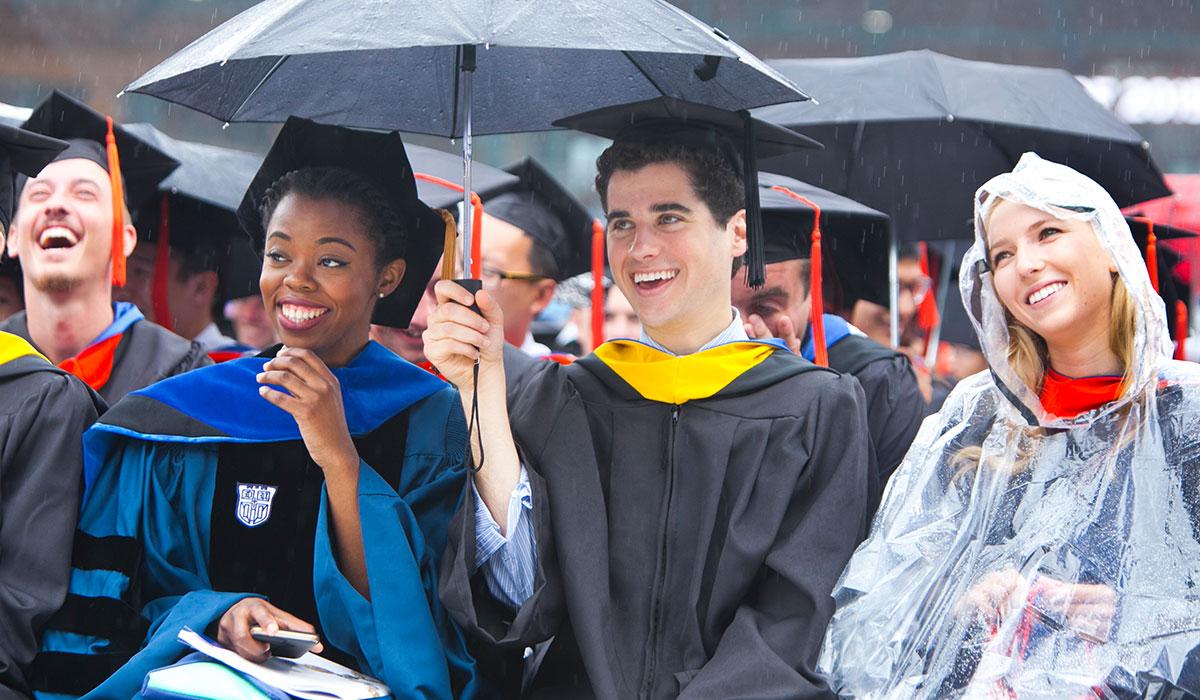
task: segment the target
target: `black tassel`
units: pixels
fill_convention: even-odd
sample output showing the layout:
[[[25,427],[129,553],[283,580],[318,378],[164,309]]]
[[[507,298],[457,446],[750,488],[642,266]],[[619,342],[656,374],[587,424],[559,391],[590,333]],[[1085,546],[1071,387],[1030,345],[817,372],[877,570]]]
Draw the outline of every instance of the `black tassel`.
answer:
[[[745,135],[743,153],[747,242],[746,266],[747,270],[747,284],[755,289],[765,284],[765,245],[761,217],[754,126],[753,119],[748,111],[741,111],[745,124]]]

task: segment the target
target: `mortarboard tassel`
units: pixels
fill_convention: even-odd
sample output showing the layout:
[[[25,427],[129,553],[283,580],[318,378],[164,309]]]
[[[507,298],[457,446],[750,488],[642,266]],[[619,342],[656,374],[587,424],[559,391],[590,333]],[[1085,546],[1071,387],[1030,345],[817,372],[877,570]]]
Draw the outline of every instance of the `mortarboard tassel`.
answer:
[[[775,185],[773,189],[807,205],[814,210],[814,222],[811,235],[810,272],[810,322],[812,329],[814,348],[814,360],[817,365],[829,367],[828,354],[824,329],[822,251],[822,238],[820,230],[820,208],[815,202],[780,185]]]
[[[481,279],[481,236],[483,209],[482,199],[475,192],[471,192],[470,196],[472,207],[472,269],[469,273],[473,279]],[[464,191],[463,186],[436,176],[424,173],[414,172],[415,179],[429,182],[460,193]],[[449,255],[450,265],[443,264],[443,279],[453,279],[453,277],[446,277],[446,270],[454,271],[454,257]]]
[[[456,229],[457,225],[451,213],[445,209],[436,210],[442,218],[444,223],[444,241],[442,263],[441,280],[453,280],[456,261]]]
[[[1186,360],[1186,343],[1189,329],[1188,318],[1188,308],[1186,303],[1182,299],[1177,299],[1175,303],[1175,315],[1176,345],[1174,359],[1179,360]]]
[[[765,284],[765,248],[760,206],[754,126],[754,122],[748,111],[741,111],[745,124],[743,153],[746,221],[747,233],[747,284],[755,289]]]
[[[931,286],[922,299],[917,310],[917,321],[919,326],[925,333],[925,343],[928,344],[931,332],[939,323],[939,313],[935,291]],[[933,280],[929,259],[927,243],[922,240],[919,244],[920,257],[919,262],[921,272],[928,280]]]
[[[174,330],[169,306],[170,242],[170,217],[169,196],[166,192],[161,195],[158,234],[156,242],[155,261],[152,292],[152,303],[156,323],[168,330]]]
[[[605,249],[605,228],[599,220],[594,219],[592,223],[592,276],[593,286],[591,292],[591,327],[592,341],[591,345],[593,350],[604,342],[604,271]]]
[[[1156,292],[1160,292],[1160,284],[1157,251],[1157,239],[1154,229],[1154,222],[1147,218],[1139,217],[1135,219],[1146,224],[1148,233],[1145,253],[1146,257],[1146,264],[1152,286]]]
[[[126,262],[124,252],[124,199],[122,179],[112,117],[107,115],[106,152],[112,192],[113,216],[112,243],[112,285],[122,288],[126,282]]]

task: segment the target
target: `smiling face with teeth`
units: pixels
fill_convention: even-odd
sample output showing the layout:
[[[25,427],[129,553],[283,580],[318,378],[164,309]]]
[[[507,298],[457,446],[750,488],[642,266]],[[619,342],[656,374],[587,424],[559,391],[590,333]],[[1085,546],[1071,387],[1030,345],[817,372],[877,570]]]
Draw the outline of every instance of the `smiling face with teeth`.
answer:
[[[1057,218],[1050,213],[1019,203],[1003,200],[994,208],[986,226],[989,259],[997,296],[1014,320],[1045,340],[1053,361],[1056,350],[1094,345],[1099,351],[1108,347],[1114,280],[1117,269],[1112,257],[1103,247],[1088,221]]]
[[[9,252],[20,259],[28,288],[58,293],[71,291],[83,294],[110,294],[112,239],[112,195],[108,172],[88,159],[73,158],[51,163],[35,178],[29,180],[23,189],[8,248]],[[131,253],[136,245],[136,231],[127,223],[125,230],[125,254]]]
[[[697,194],[685,169],[675,162],[659,162],[633,170],[615,170],[607,185],[607,251],[615,282],[637,312],[648,335],[675,352],[692,352],[724,330],[731,321],[731,263],[746,251],[744,210],[734,214],[727,223],[717,223],[711,210]]]
[[[345,366],[367,343],[372,313],[380,293],[390,294],[400,282],[406,265],[403,258],[377,265],[377,242],[367,231],[364,217],[354,205],[331,199],[312,198],[296,194],[286,194],[279,202],[266,225],[267,235],[260,286],[265,306],[281,342],[288,346],[310,349],[330,367]]]

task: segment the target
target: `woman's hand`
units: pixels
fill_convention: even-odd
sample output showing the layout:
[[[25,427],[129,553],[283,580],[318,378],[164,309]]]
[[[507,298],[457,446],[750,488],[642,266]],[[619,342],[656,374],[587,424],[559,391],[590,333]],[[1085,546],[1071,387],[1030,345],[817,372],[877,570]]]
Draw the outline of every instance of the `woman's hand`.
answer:
[[[1100,643],[1107,642],[1116,607],[1116,593],[1108,585],[1065,582],[1044,577],[1036,582],[1033,589],[1034,599],[1039,607],[1064,621],[1067,626],[1082,636]]]
[[[256,380],[261,384],[259,391],[264,399],[292,415],[298,425],[307,450],[313,461],[328,474],[333,470],[345,472],[357,469],[359,458],[347,426],[339,382],[330,369],[311,350],[289,347],[281,350],[277,356],[266,363]],[[284,392],[266,385],[282,386]]]
[[[503,315],[499,306],[488,291],[482,290],[474,296],[462,287],[452,281],[439,281],[434,288],[439,304],[429,316],[427,328],[422,336],[426,356],[439,372],[462,391],[473,388],[473,365],[479,360],[481,374],[490,374],[502,367],[503,353]],[[470,310],[471,303],[477,304],[483,315]]]
[[[1011,604],[1011,598],[1014,594],[1024,590],[1027,584],[1026,580],[1015,568],[990,573],[966,592],[956,603],[954,607],[955,614],[964,617],[973,617],[991,626],[997,626],[1002,623],[1004,614]]]
[[[785,342],[788,348],[795,354],[801,354],[801,340],[797,336],[795,329],[790,317],[779,313],[774,328],[769,327],[763,318],[757,314],[751,314],[744,323],[745,332],[750,339],[766,340],[773,338],[777,338]]]
[[[272,605],[265,600],[258,598],[245,598],[228,609],[219,621],[218,642],[248,660],[258,663],[266,661],[269,656],[269,644],[252,639],[250,631],[252,627],[261,627],[267,634],[273,634],[281,630],[285,630],[315,634],[316,630],[312,625]],[[323,649],[323,645],[319,643],[311,650],[319,654]]]

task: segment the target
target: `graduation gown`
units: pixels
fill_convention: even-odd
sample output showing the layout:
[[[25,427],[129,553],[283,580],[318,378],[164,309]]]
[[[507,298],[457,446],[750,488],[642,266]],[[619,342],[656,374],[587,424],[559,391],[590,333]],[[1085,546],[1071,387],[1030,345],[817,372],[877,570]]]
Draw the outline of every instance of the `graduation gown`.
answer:
[[[77,379],[48,363],[24,339],[0,332],[0,700],[28,697],[27,672],[36,652],[42,625],[60,606],[67,592],[71,546],[79,503],[82,463],[81,434],[98,416],[99,400]]]
[[[212,363],[199,344],[185,339],[145,319],[133,304],[119,302],[114,304],[114,323],[77,356],[61,364],[93,387],[108,405],[112,405],[127,394],[161,380]],[[17,335],[32,343],[29,333],[25,311],[20,311],[0,324],[0,330]]]
[[[388,683],[398,697],[472,697],[480,692],[463,640],[436,599],[436,562],[446,540],[446,526],[463,491],[465,427],[456,392],[445,383],[372,342],[347,366],[333,371],[340,382],[348,425],[361,457],[358,492],[371,601],[364,599],[339,572],[321,471],[309,458],[293,417],[260,398],[255,378],[267,356],[234,360],[171,379],[130,394],[85,436],[85,497],[76,542],[71,593],[43,639],[35,680],[39,698],[82,694],[103,681],[88,697],[128,698],[137,693],[147,672],[178,660],[186,651],[174,638],[184,625],[203,632],[244,596],[262,597],[317,626],[330,655]]]
[[[846,374],[853,375],[863,388],[866,400],[867,420],[877,465],[878,489],[876,500],[892,474],[902,461],[915,438],[927,411],[927,406],[922,395],[911,363],[903,353],[886,347],[857,332],[842,318],[831,314],[824,314],[830,368]],[[801,353],[811,361],[813,356],[811,330]]]
[[[834,608],[829,592],[866,527],[869,473],[867,441],[845,438],[867,434],[862,391],[854,379],[814,365],[773,343],[734,342],[678,359],[633,341],[614,341],[568,367],[542,361],[510,400],[512,430],[531,482],[537,557],[533,595],[515,612],[493,599],[475,566],[475,501],[471,493],[453,522],[440,578],[443,602],[469,634],[493,649],[520,649],[553,638],[530,685],[531,696],[553,698],[832,697],[813,669],[824,628]]]

